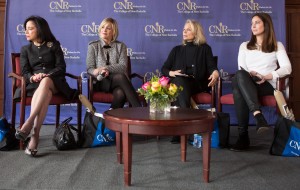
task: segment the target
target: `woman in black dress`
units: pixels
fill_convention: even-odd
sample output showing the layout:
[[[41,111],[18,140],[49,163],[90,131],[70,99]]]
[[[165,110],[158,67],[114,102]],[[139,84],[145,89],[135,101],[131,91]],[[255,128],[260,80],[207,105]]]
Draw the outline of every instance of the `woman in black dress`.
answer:
[[[64,95],[68,99],[75,99],[78,95],[78,91],[70,88],[64,76],[66,69],[66,64],[64,60],[64,56],[59,42],[56,39],[52,33],[46,20],[38,16],[30,16],[25,20],[24,25],[26,38],[30,43],[27,45],[22,47],[20,59],[22,74],[26,81],[26,86],[27,96],[32,96],[31,109],[30,115],[21,128],[17,128],[15,136],[18,139],[25,141],[32,131],[31,139],[24,153],[35,157],[37,152],[37,148],[39,140],[39,133],[47,112],[49,104],[53,94],[60,93]],[[20,89],[17,90],[14,98],[20,98]]]

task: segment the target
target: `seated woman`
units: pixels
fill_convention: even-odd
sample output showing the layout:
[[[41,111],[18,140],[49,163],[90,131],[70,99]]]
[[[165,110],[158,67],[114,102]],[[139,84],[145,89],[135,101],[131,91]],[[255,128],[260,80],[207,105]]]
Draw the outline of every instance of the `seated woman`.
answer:
[[[177,46],[172,49],[167,59],[161,69],[163,75],[170,77],[170,82],[183,87],[183,91],[179,95],[177,99],[174,103],[175,106],[186,108],[190,108],[191,104],[190,100],[191,96],[197,93],[202,92],[207,90],[207,88],[215,85],[218,79],[219,75],[218,69],[216,64],[214,61],[212,51],[210,46],[206,42],[202,26],[197,21],[188,19],[185,24],[183,30],[183,40],[182,45]],[[173,137],[171,142],[175,143],[179,142],[179,137]]]
[[[127,75],[127,60],[128,62],[127,53],[127,48],[125,44],[117,40],[118,34],[118,26],[116,21],[112,18],[105,18],[101,23],[99,27],[99,32],[100,40],[89,42],[86,62],[87,66],[87,72],[97,78],[98,81],[94,84],[94,90],[97,91],[109,92],[113,93],[113,101],[110,108],[113,109],[118,108],[122,108],[126,102],[126,100],[134,107],[141,107],[141,104],[138,98],[138,96]]]
[[[252,33],[250,41],[244,42],[240,45],[238,57],[238,66],[240,70],[238,71],[233,79],[233,91],[234,103],[237,115],[239,136],[237,142],[231,149],[234,151],[242,151],[249,148],[250,142],[248,134],[249,116],[249,111],[253,115],[256,121],[257,133],[261,133],[270,128],[260,109],[259,99],[258,97],[266,95],[273,95],[276,84],[277,77],[282,77],[291,73],[291,64],[284,47],[281,42],[276,41],[272,20],[270,16],[266,13],[257,13],[252,18],[251,27]]]
[[[26,82],[26,88],[27,96],[32,96],[31,109],[30,115],[22,127],[17,129],[15,134],[16,138],[25,141],[33,128],[33,132],[31,136],[30,141],[24,153],[32,156],[36,156],[39,139],[39,133],[47,112],[48,107],[53,94],[60,93],[64,95],[67,99],[71,100],[78,97],[78,91],[70,88],[65,78],[66,65],[60,44],[56,39],[52,33],[46,20],[38,16],[30,16],[25,20],[24,24],[26,39],[31,43],[21,48],[20,62],[22,70],[22,74],[25,78]],[[17,89],[14,98],[20,98],[21,94],[21,89]]]

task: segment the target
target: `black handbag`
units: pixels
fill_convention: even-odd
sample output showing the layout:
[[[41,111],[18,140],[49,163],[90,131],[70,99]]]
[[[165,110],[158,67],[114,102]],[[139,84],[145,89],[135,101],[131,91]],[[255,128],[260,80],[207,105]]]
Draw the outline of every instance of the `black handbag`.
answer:
[[[72,120],[72,117],[69,117],[60,124],[58,128],[56,128],[56,129],[53,136],[53,142],[57,149],[60,150],[68,150],[73,149],[78,147],[78,143],[76,141],[71,129],[77,132],[78,134],[78,129],[77,129],[68,123]]]

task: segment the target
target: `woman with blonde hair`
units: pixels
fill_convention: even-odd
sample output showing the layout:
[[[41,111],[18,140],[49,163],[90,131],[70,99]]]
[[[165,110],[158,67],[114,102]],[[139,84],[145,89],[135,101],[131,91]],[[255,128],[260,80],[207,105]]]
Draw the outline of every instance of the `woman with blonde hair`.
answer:
[[[163,75],[169,77],[170,77],[170,82],[183,87],[183,91],[179,95],[177,99],[174,103],[175,106],[187,108],[191,108],[190,100],[191,96],[197,93],[205,91],[209,91],[209,87],[214,86],[218,79],[219,75],[217,65],[214,60],[212,51],[210,46],[206,43],[206,39],[204,34],[203,29],[199,22],[192,20],[188,19],[185,23],[183,30],[183,39],[182,44],[174,47],[171,51],[167,59],[161,69]],[[176,136],[172,139],[171,143],[178,143],[180,138]]]
[[[97,91],[109,92],[113,93],[113,101],[110,108],[114,109],[123,107],[127,99],[133,107],[140,107],[141,105],[138,96],[127,75],[127,48],[125,44],[117,40],[118,34],[119,33],[117,21],[112,18],[105,18],[101,23],[99,27],[99,34],[100,38],[99,40],[90,42],[88,46],[87,59],[86,57],[87,72],[96,78],[97,78],[97,82],[94,85],[94,90]]]

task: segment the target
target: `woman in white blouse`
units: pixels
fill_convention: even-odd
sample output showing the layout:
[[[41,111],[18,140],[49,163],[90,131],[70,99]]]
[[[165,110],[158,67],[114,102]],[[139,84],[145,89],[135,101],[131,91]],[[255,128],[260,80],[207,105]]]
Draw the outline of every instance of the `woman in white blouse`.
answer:
[[[260,109],[259,98],[260,96],[269,95],[273,95],[274,90],[277,78],[282,77],[291,73],[291,64],[284,47],[281,42],[276,41],[272,20],[269,14],[263,13],[257,13],[252,18],[251,27],[252,33],[250,41],[244,42],[240,45],[238,57],[238,65],[239,69],[233,79],[233,94],[238,122],[239,137],[235,145],[231,146],[231,150],[238,151],[242,151],[249,148],[250,142],[248,134],[249,114],[251,111],[256,121],[256,129],[258,134],[263,132],[269,129],[269,126]]]

